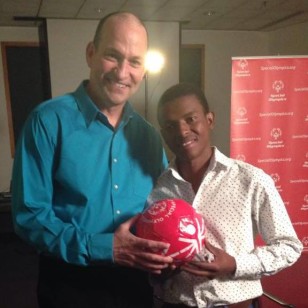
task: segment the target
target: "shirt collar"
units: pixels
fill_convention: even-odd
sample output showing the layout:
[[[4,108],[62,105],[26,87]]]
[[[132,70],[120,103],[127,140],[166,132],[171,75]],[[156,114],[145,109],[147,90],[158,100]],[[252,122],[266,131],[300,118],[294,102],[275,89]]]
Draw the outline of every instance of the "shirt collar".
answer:
[[[89,96],[86,90],[86,86],[88,82],[87,80],[84,80],[79,86],[73,95],[75,96],[78,106],[85,119],[87,126],[89,126],[98,116],[100,119],[104,119],[108,124],[108,121],[105,115],[100,111],[92,100]],[[124,126],[129,120],[131,118],[134,116],[135,112],[129,102],[126,102],[124,109],[123,116],[121,122],[122,122]]]
[[[213,149],[213,154],[211,158],[210,163],[206,172],[207,173],[215,169],[219,166],[223,167],[227,169],[230,168],[233,163],[233,160],[229,158],[222,153],[214,146]],[[183,180],[178,171],[178,169],[176,165],[176,161],[175,156],[170,162],[168,168],[168,169],[176,179]]]
[[[122,121],[124,125],[135,115],[135,112],[133,108],[129,102],[127,102],[124,107],[124,113],[123,111]]]
[[[226,169],[230,168],[233,163],[233,160],[228,157],[218,150],[217,147],[213,147],[213,154],[209,165],[208,170],[213,170],[219,165],[226,168]]]

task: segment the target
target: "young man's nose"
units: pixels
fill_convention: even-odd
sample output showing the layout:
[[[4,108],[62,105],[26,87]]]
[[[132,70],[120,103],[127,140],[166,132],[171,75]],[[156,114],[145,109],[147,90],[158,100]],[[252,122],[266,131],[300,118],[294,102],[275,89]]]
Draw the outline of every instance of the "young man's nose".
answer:
[[[186,136],[189,131],[189,125],[185,122],[180,122],[178,125],[178,134],[181,136]]]

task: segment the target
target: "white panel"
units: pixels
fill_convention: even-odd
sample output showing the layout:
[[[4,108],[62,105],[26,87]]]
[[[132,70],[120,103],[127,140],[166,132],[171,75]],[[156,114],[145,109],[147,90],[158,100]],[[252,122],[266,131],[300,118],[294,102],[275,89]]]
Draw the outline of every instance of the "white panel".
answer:
[[[93,38],[97,24],[97,21],[83,20],[47,19],[48,44],[49,50],[50,69],[51,81],[52,97],[75,90],[83,79],[87,79],[89,75],[89,70],[86,61],[86,46]]]
[[[229,156],[230,132],[230,121],[231,65],[231,58],[235,56],[260,56],[268,54],[268,38],[266,34],[257,32],[231,31],[192,31],[186,30],[182,32],[182,44],[205,44],[205,66],[204,70],[205,78],[205,91],[211,110],[215,112],[216,118],[216,124],[213,133],[213,145],[216,145],[223,152]]]
[[[154,74],[149,74],[147,79],[148,87],[148,96],[147,94],[148,102],[148,110],[147,119],[157,127],[158,127],[156,119],[156,111],[157,103],[161,95],[166,88],[178,82],[179,80],[179,27],[178,23],[172,23],[168,22],[164,23],[156,22],[146,22],[147,27],[150,39],[149,44],[149,49],[159,50],[165,58],[165,65],[161,71],[161,72]],[[145,82],[144,82],[138,93],[133,98],[135,108],[142,114],[144,114],[145,108]]]

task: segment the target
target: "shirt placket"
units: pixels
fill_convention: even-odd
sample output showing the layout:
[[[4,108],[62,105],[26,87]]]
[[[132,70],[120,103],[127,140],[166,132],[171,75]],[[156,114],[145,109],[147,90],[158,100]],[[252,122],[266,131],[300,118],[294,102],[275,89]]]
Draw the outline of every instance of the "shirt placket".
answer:
[[[111,147],[110,158],[111,180],[111,195],[113,207],[113,215],[115,223],[119,220],[122,213],[122,211],[121,206],[120,208],[121,203],[116,201],[118,198],[122,188],[120,184],[121,182],[120,178],[121,176],[120,163],[119,146],[118,146],[120,141],[119,138],[119,134],[115,133],[112,140]]]

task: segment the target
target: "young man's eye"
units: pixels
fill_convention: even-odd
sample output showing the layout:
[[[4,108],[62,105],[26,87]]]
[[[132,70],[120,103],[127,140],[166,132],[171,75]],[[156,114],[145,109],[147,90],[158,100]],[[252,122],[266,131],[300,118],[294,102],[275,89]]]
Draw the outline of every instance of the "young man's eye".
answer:
[[[197,119],[197,117],[196,116],[192,116],[187,119],[187,123],[194,123]]]
[[[165,131],[169,131],[173,129],[174,129],[174,125],[170,123],[166,124],[163,126],[163,128]]]

